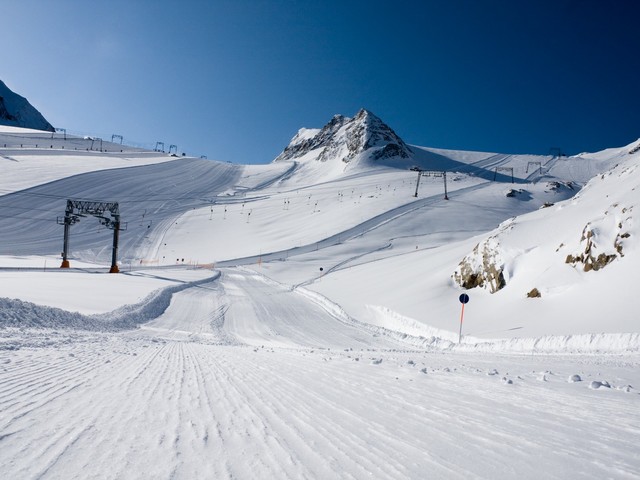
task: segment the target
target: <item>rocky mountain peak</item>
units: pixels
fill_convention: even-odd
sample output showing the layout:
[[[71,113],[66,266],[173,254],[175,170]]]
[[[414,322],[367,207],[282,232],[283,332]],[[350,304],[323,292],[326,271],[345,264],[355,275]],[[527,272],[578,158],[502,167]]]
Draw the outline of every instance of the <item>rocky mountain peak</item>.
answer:
[[[17,94],[10,89],[0,80],[0,125],[6,125],[48,131],[54,131],[54,127],[44,118],[40,112],[27,101],[27,99]]]
[[[396,157],[407,158],[411,155],[411,150],[397,134],[377,116],[365,109],[360,109],[353,118],[348,118],[341,115],[336,115],[321,129],[313,136],[302,135],[302,130],[297,134],[275,161],[290,160],[299,158],[317,150],[316,160],[323,161],[338,159],[346,163],[350,162],[356,155],[369,151],[373,160]]]

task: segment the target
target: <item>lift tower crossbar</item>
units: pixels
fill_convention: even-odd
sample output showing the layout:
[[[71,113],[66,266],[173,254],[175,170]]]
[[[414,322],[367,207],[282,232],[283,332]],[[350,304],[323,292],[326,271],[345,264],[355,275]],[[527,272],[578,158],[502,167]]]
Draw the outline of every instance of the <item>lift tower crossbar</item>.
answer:
[[[446,171],[421,170],[417,170],[418,175],[414,197],[418,197],[418,192],[420,181],[421,176],[431,177],[442,177],[444,184],[444,199],[449,200],[448,196],[447,187]]]
[[[539,173],[542,174],[542,162],[538,161],[529,161],[527,164],[526,173],[528,173],[530,167],[534,167],[537,165],[539,168]]]
[[[119,204],[116,202],[102,202],[75,200],[68,199],[64,217],[58,217],[57,223],[64,226],[64,241],[62,254],[63,258],[61,268],[70,268],[68,257],[70,226],[79,222],[81,217],[89,215],[96,217],[101,224],[114,231],[112,253],[112,261],[110,273],[118,273],[119,271],[117,264],[117,255],[119,236],[119,231],[126,229],[126,223],[122,224],[120,220]],[[110,217],[104,216],[108,213]]]
[[[514,171],[513,167],[496,167],[494,172],[494,176],[493,181],[496,181],[497,177],[497,175],[499,171],[510,172],[511,176],[512,183],[515,183],[514,178]]]
[[[560,147],[551,147],[549,150],[550,155],[552,155],[552,158],[558,157],[562,157],[566,156]]]

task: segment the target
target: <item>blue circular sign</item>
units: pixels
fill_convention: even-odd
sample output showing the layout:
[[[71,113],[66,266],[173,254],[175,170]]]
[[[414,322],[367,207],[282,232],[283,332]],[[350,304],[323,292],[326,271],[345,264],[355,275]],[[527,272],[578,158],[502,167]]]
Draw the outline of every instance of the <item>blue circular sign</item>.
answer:
[[[464,293],[459,296],[459,301],[463,304],[464,304],[468,303],[470,298],[469,297],[466,293]]]

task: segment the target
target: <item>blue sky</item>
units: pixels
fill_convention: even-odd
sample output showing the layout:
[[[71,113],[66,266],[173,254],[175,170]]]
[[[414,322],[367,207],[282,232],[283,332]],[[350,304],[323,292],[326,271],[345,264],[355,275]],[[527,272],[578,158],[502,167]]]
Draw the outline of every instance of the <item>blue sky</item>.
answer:
[[[238,163],[267,163],[277,156],[300,127],[321,128],[336,112],[352,117],[362,106],[376,113],[409,144],[466,150],[547,154],[550,147],[560,147],[569,154],[625,145],[640,137],[639,46],[640,1],[626,0],[608,2],[587,0],[387,1],[222,1],[170,0],[142,1],[3,0],[0,36],[0,77],[10,88],[29,99],[54,126],[109,139],[119,133],[132,142],[154,145],[156,141],[178,145],[178,152]]]

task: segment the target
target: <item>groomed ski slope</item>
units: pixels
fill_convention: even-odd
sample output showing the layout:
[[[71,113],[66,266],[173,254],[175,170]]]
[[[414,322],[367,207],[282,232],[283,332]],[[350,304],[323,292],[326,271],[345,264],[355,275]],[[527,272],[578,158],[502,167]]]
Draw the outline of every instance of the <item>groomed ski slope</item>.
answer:
[[[13,228],[2,222],[0,324],[0,475],[4,478],[499,478],[634,478],[640,468],[637,446],[640,440],[640,337],[627,301],[614,287],[633,273],[633,251],[596,277],[580,274],[575,284],[562,277],[566,292],[588,285],[592,300],[564,295],[562,288],[537,300],[523,298],[517,282],[500,296],[472,289],[462,344],[458,345],[459,289],[450,280],[458,261],[503,221],[573,196],[593,175],[628,159],[625,148],[565,159],[426,149],[416,157],[421,166],[451,169],[448,200],[444,200],[442,178],[422,178],[418,197],[414,197],[416,174],[405,169],[360,165],[341,173],[315,163],[286,162],[264,166],[239,166],[197,159],[158,157],[159,161],[123,168],[119,153],[103,154],[95,165],[71,175],[53,173],[74,169],[61,151],[28,158],[30,172],[50,172],[3,178],[2,212],[12,209]],[[103,274],[110,254],[109,231],[99,231],[93,219],[82,219],[72,233],[72,271],[57,270],[62,229],[55,222],[69,196],[120,201],[131,227],[122,237],[120,276]],[[611,302],[610,309],[595,308],[601,286]],[[593,196],[571,203],[576,212],[593,206]],[[513,168],[517,178],[495,175],[495,166]],[[536,175],[526,169],[533,158],[545,165]],[[536,222],[516,222],[516,228],[540,228]]]
[[[242,269],[224,272],[220,280],[176,293],[166,313],[137,330],[109,334],[59,330],[4,331],[20,348],[0,352],[0,466],[9,478],[330,478],[632,478],[637,469],[638,407],[640,397],[634,387],[640,380],[637,357],[524,355],[510,356],[445,353],[404,348],[392,338],[360,328],[297,298],[297,294],[265,281]],[[582,381],[567,381],[576,374]],[[242,291],[251,299],[238,299]]]

